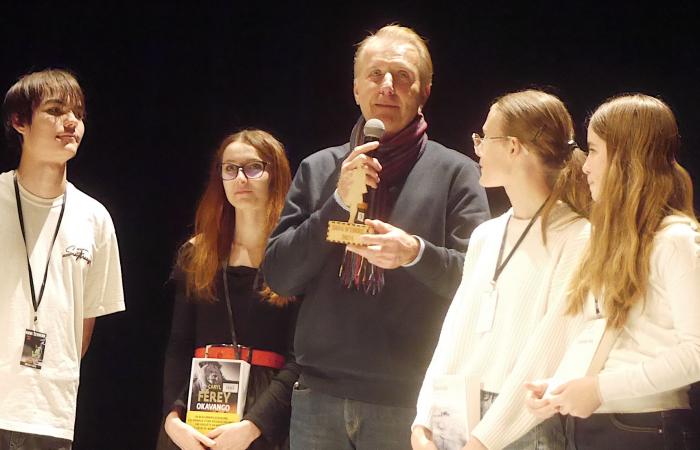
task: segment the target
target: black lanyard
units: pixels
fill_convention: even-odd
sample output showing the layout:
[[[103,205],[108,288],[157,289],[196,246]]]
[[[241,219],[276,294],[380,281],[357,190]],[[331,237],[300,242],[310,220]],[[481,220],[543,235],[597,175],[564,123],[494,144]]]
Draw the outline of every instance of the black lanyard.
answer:
[[[222,270],[225,299],[225,302],[227,307],[230,329],[232,340],[232,345],[238,347],[238,346],[234,324],[233,316],[230,298],[228,282],[227,271],[227,266],[226,262],[222,262]]]
[[[19,190],[16,173],[13,178],[16,199],[17,209],[23,240],[25,244],[25,250],[26,254],[30,288],[32,303],[34,310],[34,322],[36,325],[37,319],[37,311],[43,297],[45,286],[46,284],[51,253],[57,237],[65,209],[67,190],[64,193],[61,209],[56,227],[49,250],[43,279],[38,298],[36,296],[32,272],[27,245],[23,215]]]
[[[509,217],[505,227],[499,252],[496,266],[493,278],[491,283],[494,287],[500,275],[510,260],[516,250],[522,242],[538,217],[546,202],[546,200],[539,208],[531,219],[527,226],[507,256],[505,260],[501,263],[505,245],[510,217]]]

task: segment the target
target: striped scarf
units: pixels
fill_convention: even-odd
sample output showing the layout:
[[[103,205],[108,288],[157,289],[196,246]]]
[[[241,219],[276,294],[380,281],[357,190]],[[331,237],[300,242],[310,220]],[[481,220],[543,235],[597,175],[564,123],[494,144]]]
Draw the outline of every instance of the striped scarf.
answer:
[[[370,155],[377,159],[381,165],[380,182],[377,189],[368,188],[367,200],[368,206],[367,218],[377,219],[387,222],[401,187],[406,178],[425,148],[428,138],[426,133],[427,123],[420,112],[413,121],[397,134],[386,139],[380,139],[380,147]],[[370,264],[367,260],[352,252],[346,250],[343,257],[339,275],[343,284],[347,288],[353,288],[370,295],[375,295],[383,290],[384,282],[383,269]],[[365,119],[361,116],[351,131],[350,144],[351,149],[363,144],[365,137],[363,131]]]

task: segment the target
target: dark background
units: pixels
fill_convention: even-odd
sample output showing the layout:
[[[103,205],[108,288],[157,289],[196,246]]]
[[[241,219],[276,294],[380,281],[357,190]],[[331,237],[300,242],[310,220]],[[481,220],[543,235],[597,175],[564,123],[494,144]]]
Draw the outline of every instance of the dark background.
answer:
[[[410,26],[428,38],[435,68],[433,92],[425,110],[431,138],[474,157],[469,134],[480,129],[493,97],[527,87],[545,87],[566,102],[578,126],[579,143],[585,141],[584,119],[594,107],[611,95],[635,90],[662,97],[675,110],[683,138],[682,163],[700,185],[698,109],[700,70],[697,27],[698,9],[689,2],[661,2],[655,6],[531,3],[514,7],[504,1],[451,3],[419,2],[412,6],[345,2],[323,6],[302,2],[278,6],[267,2],[205,2],[195,5],[114,3],[86,6],[70,3],[29,2],[0,9],[0,86],[3,92],[23,73],[48,67],[68,68],[76,72],[87,95],[86,136],[77,156],[69,165],[69,180],[107,206],[112,215],[120,243],[127,311],[98,320],[90,351],[83,361],[74,449],[153,449],[159,423],[162,360],[168,332],[171,306],[162,289],[176,248],[188,235],[211,153],[226,133],[248,125],[270,130],[286,145],[294,170],[301,159],[318,149],[345,142],[359,111],[352,96],[352,47],[369,31],[393,21]],[[502,191],[489,192],[495,214],[508,207]],[[16,160],[6,151],[0,152],[0,171],[15,168]]]

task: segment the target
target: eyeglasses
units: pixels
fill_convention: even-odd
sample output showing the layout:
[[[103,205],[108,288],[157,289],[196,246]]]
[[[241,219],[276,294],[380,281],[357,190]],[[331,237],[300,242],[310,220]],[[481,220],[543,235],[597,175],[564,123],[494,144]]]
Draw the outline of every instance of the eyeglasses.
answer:
[[[264,161],[254,160],[256,161],[250,161],[242,165],[229,162],[220,163],[219,166],[222,179],[228,181],[237,178],[239,173],[242,171],[246,179],[256,179],[262,177],[268,163]]]
[[[477,133],[472,133],[472,137],[474,149],[478,156],[481,156],[480,152],[480,148],[482,144],[485,140],[508,139],[512,138],[512,136],[495,136],[483,137]]]
[[[484,140],[495,139],[509,139],[513,137],[511,136],[495,136],[483,137],[481,136],[477,133],[473,133],[472,136],[473,144],[475,148],[480,147]]]

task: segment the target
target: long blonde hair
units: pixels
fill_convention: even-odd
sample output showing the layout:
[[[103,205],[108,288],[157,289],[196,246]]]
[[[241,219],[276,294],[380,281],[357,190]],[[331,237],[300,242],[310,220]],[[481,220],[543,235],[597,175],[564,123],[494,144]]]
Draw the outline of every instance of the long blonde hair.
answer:
[[[692,182],[687,172],[675,159],[680,146],[680,138],[676,121],[671,109],[661,100],[642,94],[616,96],[599,106],[589,119],[589,128],[607,144],[607,170],[604,176],[599,200],[594,203],[590,218],[592,229],[590,244],[581,261],[578,275],[573,281],[568,310],[570,314],[580,313],[589,293],[598,296],[605,294],[604,309],[611,327],[623,326],[632,307],[644,298],[647,290],[653,238],[665,216],[673,214],[682,214],[694,220]]]
[[[544,166],[547,185],[552,191],[542,210],[542,236],[546,244],[546,232],[551,211],[557,201],[562,201],[583,218],[588,216],[591,201],[586,179],[581,170],[586,155],[573,143],[574,135],[573,123],[570,114],[561,100],[555,96],[542,91],[531,89],[504,95],[494,102],[494,106],[503,118],[505,135],[516,137],[538,156]]]

